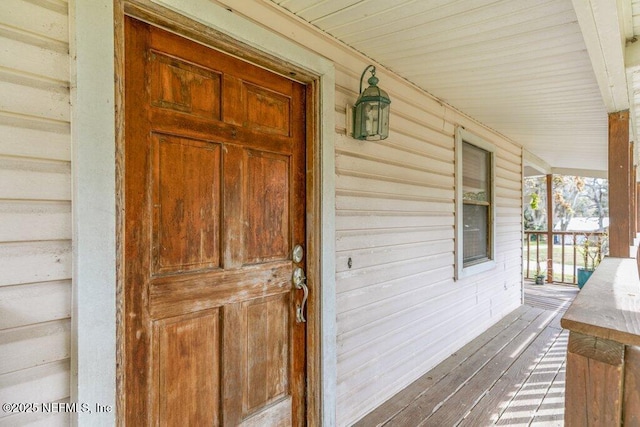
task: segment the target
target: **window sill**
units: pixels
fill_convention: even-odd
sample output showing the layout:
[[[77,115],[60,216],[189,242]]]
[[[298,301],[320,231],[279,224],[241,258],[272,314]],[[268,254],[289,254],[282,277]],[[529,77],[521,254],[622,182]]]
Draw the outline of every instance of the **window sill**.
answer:
[[[495,260],[483,260],[475,263],[466,267],[458,268],[456,280],[459,280],[465,278],[487,271],[494,269],[496,266]]]

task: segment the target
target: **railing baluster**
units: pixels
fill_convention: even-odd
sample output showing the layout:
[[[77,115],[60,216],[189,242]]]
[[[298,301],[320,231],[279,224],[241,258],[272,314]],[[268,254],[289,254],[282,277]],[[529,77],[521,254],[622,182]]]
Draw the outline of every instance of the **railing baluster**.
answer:
[[[531,234],[527,233],[525,233],[527,237],[527,279],[530,279],[529,275],[531,272]]]
[[[541,234],[538,233],[536,236],[536,274],[537,276],[539,265],[540,265],[539,254],[539,246],[540,238]]]
[[[561,236],[561,242],[562,246],[561,251],[561,258],[562,256],[561,267],[562,270],[561,275],[561,282],[564,283],[565,281],[565,236],[564,232]]]
[[[586,238],[590,235],[601,241],[606,232],[589,232],[591,233],[566,231],[564,232],[553,232],[551,241],[547,241],[547,245],[554,245],[556,236],[560,236],[560,240],[562,247],[560,252],[562,259],[560,263],[562,270],[559,283],[577,284],[577,273],[578,247],[577,238],[582,237]],[[540,240],[543,238],[547,239],[548,235],[547,231],[525,231],[526,241],[526,272],[523,276],[527,279],[535,278],[531,274],[531,261],[535,259],[536,265],[536,273],[541,261],[540,252]],[[565,269],[567,266],[566,256],[568,255],[565,247],[567,243],[567,238],[571,238],[573,265],[573,275],[565,273]],[[532,248],[531,241],[535,237],[535,254],[533,257],[531,253]],[[555,259],[546,260],[546,264],[547,270]]]
[[[574,232],[573,233],[572,237],[573,241],[573,255],[574,275],[573,284],[577,284],[577,243],[578,233]]]

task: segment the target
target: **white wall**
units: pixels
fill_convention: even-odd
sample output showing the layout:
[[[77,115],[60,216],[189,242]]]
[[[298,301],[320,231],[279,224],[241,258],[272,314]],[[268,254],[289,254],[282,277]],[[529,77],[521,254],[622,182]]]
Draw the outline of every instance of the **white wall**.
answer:
[[[233,16],[244,15],[336,64],[334,111],[336,193],[335,198],[336,294],[324,300],[326,313],[336,309],[337,349],[336,424],[350,425],[521,304],[521,148],[379,67],[380,84],[392,97],[391,135],[388,140],[376,143],[356,141],[346,136],[346,105],[355,101],[361,72],[370,61],[264,1],[223,2],[234,8]],[[69,93],[67,3],[57,0],[35,3],[23,0],[2,0],[0,8],[0,184],[0,401],[46,401],[69,398],[69,332],[71,259]],[[454,282],[454,125],[460,125],[497,146],[497,269]],[[79,368],[80,386],[91,388],[87,374],[102,363],[111,370],[114,361],[112,356],[92,367]],[[99,387],[105,395],[115,392],[112,380],[105,379]],[[90,360],[94,352],[80,347],[80,357]],[[89,162],[73,168],[86,175]],[[43,421],[46,426],[67,420],[61,418]],[[79,310],[90,310],[90,294]],[[103,327],[108,332],[114,327],[115,319]],[[86,261],[86,254],[81,247],[78,257]],[[109,138],[101,137],[108,149]],[[100,123],[114,123],[107,117]]]
[[[337,426],[350,425],[406,386],[521,304],[521,188],[522,148],[412,86],[378,66],[379,85],[391,96],[391,131],[388,139],[380,142],[364,142],[349,138],[346,126],[346,105],[355,103],[361,72],[370,61],[345,46],[330,39],[310,26],[264,2],[225,2],[229,7],[324,56],[336,64],[335,111],[336,214]],[[496,145],[496,269],[454,282],[454,132],[456,124]]]
[[[68,6],[66,1],[31,2],[24,0],[1,0],[0,5],[0,403],[68,401],[69,394],[71,267],[71,205]],[[64,413],[51,416],[40,413],[19,415],[0,411],[0,425],[38,424],[50,426],[68,424],[69,418]]]
[[[347,130],[338,128],[336,138],[336,271],[337,307],[338,425],[349,425],[405,387],[519,305],[521,298],[521,149],[460,115],[433,104],[428,97],[417,92],[407,94],[391,79],[386,79],[378,73],[381,87],[388,91],[392,101],[391,137],[382,142],[361,142],[346,136]],[[478,134],[496,146],[496,269],[454,282],[454,127],[460,123],[470,132]],[[337,68],[337,80],[345,83],[339,88],[336,123],[344,123],[344,104],[354,101],[357,71]]]

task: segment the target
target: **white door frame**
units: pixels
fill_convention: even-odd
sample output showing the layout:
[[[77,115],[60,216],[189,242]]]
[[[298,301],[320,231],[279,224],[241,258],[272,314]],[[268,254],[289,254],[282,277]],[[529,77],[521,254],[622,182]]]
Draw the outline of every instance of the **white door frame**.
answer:
[[[116,324],[117,291],[116,196],[116,94],[114,56],[115,49],[114,28],[114,0],[71,0],[69,7],[71,20],[72,120],[73,252],[72,353],[71,362],[71,401],[89,404],[93,412],[76,413],[73,422],[77,425],[101,425],[110,426],[115,424],[117,343]],[[228,35],[240,42],[308,71],[319,83],[319,136],[321,215],[318,222],[320,228],[321,334],[321,425],[331,426],[335,425],[336,371],[335,259],[335,165],[334,142],[335,69],[332,62],[207,0],[152,0],[153,2]],[[95,410],[95,404],[108,405],[113,409],[98,414]]]

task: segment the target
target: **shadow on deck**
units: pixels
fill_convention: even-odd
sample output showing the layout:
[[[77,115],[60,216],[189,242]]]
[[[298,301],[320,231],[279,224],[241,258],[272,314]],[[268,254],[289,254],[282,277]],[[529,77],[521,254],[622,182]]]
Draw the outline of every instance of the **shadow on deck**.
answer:
[[[560,327],[560,319],[578,293],[577,286],[547,284],[542,287],[525,281],[525,304],[513,312],[358,422],[356,426],[478,426],[497,425],[520,426],[562,426],[564,422],[565,363],[568,332]]]

